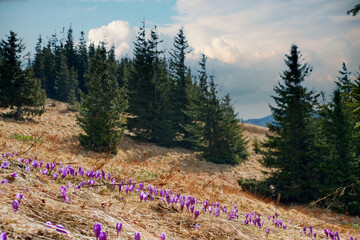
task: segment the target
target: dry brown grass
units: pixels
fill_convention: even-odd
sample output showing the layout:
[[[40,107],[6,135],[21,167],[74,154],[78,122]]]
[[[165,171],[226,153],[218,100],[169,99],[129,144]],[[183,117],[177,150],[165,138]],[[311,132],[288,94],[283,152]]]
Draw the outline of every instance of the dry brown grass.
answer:
[[[46,162],[54,161],[90,169],[102,169],[112,172],[117,179],[132,179],[138,182],[144,181],[148,184],[166,189],[171,189],[176,193],[193,196],[198,199],[213,202],[219,201],[230,209],[233,203],[237,203],[241,216],[238,220],[228,221],[223,213],[217,218],[201,215],[196,221],[187,213],[180,213],[179,206],[172,207],[160,201],[139,202],[137,194],[127,195],[118,193],[105,186],[76,190],[72,188],[68,189],[70,204],[65,203],[60,193],[60,186],[70,183],[74,185],[81,181],[76,177],[56,182],[49,176],[45,176],[36,171],[26,172],[23,165],[14,160],[9,169],[0,169],[0,180],[8,177],[9,183],[0,185],[0,198],[2,205],[0,209],[0,229],[9,233],[9,239],[94,239],[92,228],[95,222],[100,222],[109,239],[116,239],[115,224],[119,221],[124,224],[120,239],[132,239],[135,231],[141,232],[141,239],[158,239],[161,232],[166,233],[168,239],[242,239],[246,240],[265,239],[265,228],[260,229],[250,225],[244,225],[242,215],[253,210],[265,216],[278,212],[284,221],[293,220],[286,230],[276,229],[264,219],[266,226],[270,228],[269,239],[310,239],[299,234],[299,230],[305,225],[318,225],[319,229],[327,228],[339,231],[341,235],[347,237],[351,234],[360,238],[358,230],[346,224],[360,224],[359,218],[347,216],[316,208],[301,210],[301,205],[288,208],[277,205],[266,199],[260,199],[242,191],[236,182],[240,177],[260,179],[264,177],[262,171],[269,171],[258,163],[260,156],[252,154],[250,158],[237,166],[221,165],[206,162],[200,158],[198,153],[180,148],[167,149],[147,143],[140,143],[126,136],[119,147],[119,154],[115,156],[85,151],[79,144],[77,136],[81,131],[76,124],[76,113],[67,110],[66,104],[51,100],[47,100],[47,113],[30,121],[20,122],[9,119],[0,119],[0,152],[26,151],[33,143],[9,138],[10,134],[19,134],[43,138],[22,157],[35,157]],[[262,141],[265,137],[266,129],[246,124],[245,133],[252,142],[256,138]],[[44,226],[46,221],[64,225],[69,232],[68,237]],[[11,205],[16,193],[24,193],[24,198],[17,213],[13,213]],[[13,179],[8,175],[14,171],[18,172],[19,178]],[[192,229],[195,223],[201,226],[197,229]]]

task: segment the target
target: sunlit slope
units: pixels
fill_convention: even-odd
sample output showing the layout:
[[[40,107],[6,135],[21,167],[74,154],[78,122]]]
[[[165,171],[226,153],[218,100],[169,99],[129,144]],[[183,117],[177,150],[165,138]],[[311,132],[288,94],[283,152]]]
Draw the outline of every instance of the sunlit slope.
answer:
[[[256,138],[263,141],[267,129],[251,125],[245,125],[245,133],[250,141],[248,150],[252,153],[248,160],[236,166],[212,164],[203,160],[196,152],[180,148],[163,148],[149,143],[137,142],[126,136],[119,147],[120,151],[116,156],[85,151],[80,147],[77,137],[81,130],[76,124],[76,113],[68,110],[68,105],[48,99],[46,113],[42,116],[26,122],[19,122],[9,119],[0,119],[0,153],[29,151],[18,156],[8,156],[0,161],[0,165],[5,161],[9,163],[8,167],[0,169],[0,181],[7,179],[6,183],[0,184],[0,198],[2,203],[0,219],[1,231],[8,233],[8,239],[74,239],[95,239],[93,228],[95,222],[101,223],[103,231],[108,235],[108,239],[116,239],[115,224],[122,221],[123,227],[119,234],[120,239],[134,239],[134,233],[139,232],[142,239],[160,239],[160,233],[165,233],[167,239],[266,239],[266,229],[269,229],[268,239],[313,239],[299,232],[306,226],[313,225],[313,231],[317,233],[317,239],[326,239],[323,229],[338,231],[342,239],[347,239],[351,235],[360,239],[359,229],[354,225],[360,223],[360,219],[317,209],[308,209],[299,211],[302,207],[285,208],[251,195],[242,191],[236,182],[240,177],[260,179],[264,177],[263,171],[270,171],[257,163],[260,156],[253,153],[251,142]],[[63,170],[70,165],[77,173],[80,167],[86,172],[104,170],[105,178],[95,179],[91,177],[69,174],[62,179],[59,169]],[[66,235],[46,226],[46,221],[51,221],[53,225],[60,224],[68,231]],[[24,195],[15,214],[12,205],[18,192]],[[141,182],[144,182],[143,192],[149,197],[146,202],[140,200],[141,190],[137,191]],[[54,163],[54,169],[44,174],[45,163]],[[68,204],[60,190],[61,186],[67,186]],[[134,189],[126,195],[125,185],[131,186],[136,181]],[[260,212],[260,226],[251,223]],[[190,196],[196,199],[196,203],[186,206]],[[35,167],[30,163],[43,161],[43,167]],[[157,195],[149,193],[148,186],[158,191]],[[83,181],[87,182],[81,189],[75,189]],[[181,201],[185,197],[185,205],[181,212]],[[245,224],[246,216],[248,220],[252,214],[252,219],[249,224]],[[160,196],[160,190],[167,190],[166,195]],[[274,219],[279,223],[281,218],[282,224],[275,227]],[[199,216],[195,220],[194,213],[199,210]],[[55,181],[52,174],[56,172],[58,176]],[[87,183],[91,179],[95,181],[94,185]],[[112,174],[110,180],[106,179],[108,173]],[[219,208],[219,216],[213,216]],[[123,180],[122,191],[118,191]],[[10,176],[17,171],[17,177]],[[20,163],[17,158],[25,158]],[[167,194],[173,202],[168,202]],[[28,157],[34,157],[27,163]],[[112,177],[116,181],[113,186]],[[203,211],[205,201],[206,212]],[[190,211],[194,204],[194,212]],[[35,144],[37,138],[42,138]]]

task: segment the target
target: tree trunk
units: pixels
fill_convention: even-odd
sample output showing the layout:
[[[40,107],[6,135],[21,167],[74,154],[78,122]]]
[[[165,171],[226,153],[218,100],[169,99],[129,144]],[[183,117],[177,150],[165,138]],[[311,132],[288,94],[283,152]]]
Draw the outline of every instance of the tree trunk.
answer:
[[[18,106],[17,107],[17,118],[19,121],[22,117],[22,108],[21,110],[22,106],[20,105]]]

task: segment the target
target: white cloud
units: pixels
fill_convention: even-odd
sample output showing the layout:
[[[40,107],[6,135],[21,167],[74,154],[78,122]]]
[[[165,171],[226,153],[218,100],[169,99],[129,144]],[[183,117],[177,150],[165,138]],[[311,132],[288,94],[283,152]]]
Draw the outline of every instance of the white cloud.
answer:
[[[360,32],[359,17],[352,17],[346,16],[346,11],[352,8],[353,3],[344,1],[332,0],[270,0],[266,1],[256,0],[177,0],[175,7],[177,15],[173,17],[173,23],[166,24],[158,27],[160,38],[165,40],[162,46],[168,50],[172,49],[172,40],[182,25],[192,51],[188,56],[189,63],[192,64],[193,71],[196,75],[197,62],[200,58],[200,53],[204,53],[209,57],[208,64],[209,73],[214,74],[216,82],[221,86],[224,93],[230,92],[233,99],[237,101],[235,107],[241,117],[247,118],[260,117],[269,114],[268,104],[271,100],[270,96],[273,92],[273,86],[277,84],[279,74],[286,68],[283,61],[284,54],[288,54],[291,44],[297,44],[306,62],[310,63],[314,68],[313,75],[305,82],[309,87],[329,93],[334,87],[333,81],[336,77],[343,61],[349,64],[349,71],[355,71],[360,63]],[[104,40],[115,45],[117,56],[127,53],[131,53],[135,32],[128,22],[120,21],[113,21],[107,25],[89,32],[89,39],[93,41],[100,41]]]
[[[109,46],[114,45],[115,49],[115,54],[118,56],[123,56],[132,52],[132,43],[135,38],[135,29],[126,21],[117,20],[109,23],[108,25],[97,28],[91,29],[88,34],[88,38],[90,42],[92,42],[96,45],[103,41],[107,42]]]

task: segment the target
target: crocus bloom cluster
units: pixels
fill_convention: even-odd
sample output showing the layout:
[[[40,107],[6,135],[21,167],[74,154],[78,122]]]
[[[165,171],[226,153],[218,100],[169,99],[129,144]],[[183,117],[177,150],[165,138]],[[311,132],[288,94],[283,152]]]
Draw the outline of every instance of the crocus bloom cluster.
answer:
[[[200,215],[200,210],[196,210],[196,206],[200,204],[203,212],[219,217],[222,212],[228,215],[228,220],[239,219],[239,211],[235,203],[232,210],[228,210],[226,206],[222,206],[219,202],[211,203],[206,200],[200,201],[190,196],[186,197],[179,194],[173,194],[172,190],[164,190],[157,187],[149,186],[145,186],[143,182],[138,184],[138,189],[135,182],[130,179],[126,182],[122,181],[119,184],[116,179],[111,173],[107,173],[103,170],[86,170],[80,167],[64,166],[60,161],[59,168],[56,169],[56,163],[46,163],[43,161],[38,161],[32,158],[26,159],[18,159],[18,161],[24,163],[26,167],[26,171],[30,172],[31,168],[36,169],[43,174],[53,176],[54,180],[71,178],[72,177],[82,178],[82,181],[74,188],[79,189],[85,186],[95,186],[96,182],[101,181],[102,184],[112,186],[113,191],[117,185],[120,193],[130,194],[135,190],[139,192],[140,201],[144,200],[144,202],[157,199],[169,205],[173,205],[178,204],[181,213],[187,212],[193,214],[196,220]],[[261,216],[253,211],[245,216],[245,224],[251,224],[260,228],[264,225],[264,221],[260,220]],[[282,219],[277,219],[279,213],[275,213],[274,217],[267,216],[268,220],[272,222],[277,228],[287,229],[287,226]],[[94,230],[96,238],[102,240],[106,239],[106,233],[101,231],[101,226],[99,223],[94,225]],[[69,202],[69,198],[67,195],[67,188],[72,188],[72,184],[61,186],[60,190],[65,202]],[[333,240],[340,239],[338,232],[324,231],[325,235]],[[317,234],[310,225],[308,229],[304,227],[304,234],[316,238]],[[23,196],[17,195],[17,199],[14,200],[13,205],[14,212],[16,212]],[[4,159],[12,157],[16,154],[7,153],[2,155]],[[122,228],[121,222],[116,225],[117,236]],[[8,161],[3,161],[2,168],[7,168],[9,165]],[[135,239],[140,239],[140,233],[135,233]],[[10,175],[14,178],[18,176],[16,172]],[[268,236],[270,229],[268,228],[265,233]],[[7,183],[6,178],[0,183]],[[160,238],[166,238],[164,233]],[[60,231],[65,229],[59,227]],[[350,235],[350,240],[354,239]],[[200,225],[195,224],[196,228]]]

